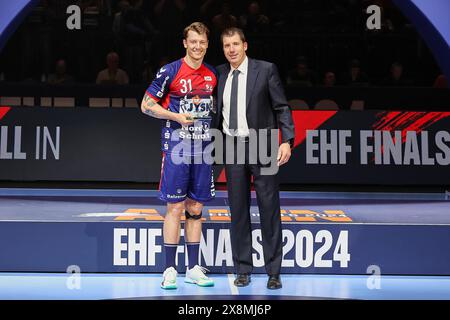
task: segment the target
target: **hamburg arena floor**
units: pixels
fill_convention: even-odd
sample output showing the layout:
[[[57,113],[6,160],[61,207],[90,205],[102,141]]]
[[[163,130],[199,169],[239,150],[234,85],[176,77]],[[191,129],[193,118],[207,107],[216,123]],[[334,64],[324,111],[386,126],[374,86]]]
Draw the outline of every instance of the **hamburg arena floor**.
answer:
[[[204,288],[184,282],[184,274],[178,274],[178,288],[174,290],[164,290],[160,288],[161,275],[149,273],[84,273],[78,274],[1,272],[0,277],[0,300],[79,300],[124,299],[152,300],[159,299],[189,299],[205,300],[224,299],[231,300],[274,299],[300,300],[331,299],[392,300],[450,300],[450,276],[430,276],[382,275],[375,279],[369,275],[297,274],[282,274],[283,287],[278,290],[270,290],[266,289],[267,276],[263,274],[253,274],[250,286],[239,288],[233,285],[234,274],[208,274],[216,282],[213,287]],[[157,199],[157,191],[131,190],[44,189],[4,188],[0,190],[0,221],[66,221],[70,220],[83,221],[110,221],[137,214],[134,209],[144,204],[152,206],[163,212],[164,204]],[[450,224],[450,202],[447,194],[405,193],[381,193],[281,192],[281,208],[295,208],[298,203],[307,204],[310,211],[321,213],[332,204],[343,211],[338,217],[354,223],[376,222],[381,223],[411,223],[418,220],[423,224],[436,222]],[[320,220],[327,217],[322,215],[294,216],[282,211],[282,221],[307,218]],[[227,208],[226,193],[219,191],[213,205]],[[411,214],[411,207],[420,210],[420,215]],[[396,212],[395,217],[388,215],[394,205]],[[373,216],[374,206],[377,214]]]

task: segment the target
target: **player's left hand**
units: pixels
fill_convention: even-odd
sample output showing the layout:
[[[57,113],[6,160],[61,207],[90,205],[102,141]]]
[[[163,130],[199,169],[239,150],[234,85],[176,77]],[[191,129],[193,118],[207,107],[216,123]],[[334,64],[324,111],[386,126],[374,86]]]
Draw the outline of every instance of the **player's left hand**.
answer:
[[[287,142],[283,143],[279,146],[279,147],[277,159],[277,165],[280,166],[288,162],[291,156],[291,151],[290,144]]]
[[[191,125],[194,123],[194,119],[191,115],[183,113],[180,113],[176,114],[177,119],[175,120],[183,126]]]

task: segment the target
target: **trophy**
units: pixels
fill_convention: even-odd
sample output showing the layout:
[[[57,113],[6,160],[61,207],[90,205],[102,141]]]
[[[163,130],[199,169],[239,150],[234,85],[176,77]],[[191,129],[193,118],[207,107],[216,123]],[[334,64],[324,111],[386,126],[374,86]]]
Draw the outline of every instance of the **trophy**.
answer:
[[[180,99],[180,112],[189,114],[188,119],[195,120],[209,120],[212,118],[210,112],[216,113],[216,108],[214,96],[212,95],[210,91],[202,90],[195,90],[195,92],[190,92]]]

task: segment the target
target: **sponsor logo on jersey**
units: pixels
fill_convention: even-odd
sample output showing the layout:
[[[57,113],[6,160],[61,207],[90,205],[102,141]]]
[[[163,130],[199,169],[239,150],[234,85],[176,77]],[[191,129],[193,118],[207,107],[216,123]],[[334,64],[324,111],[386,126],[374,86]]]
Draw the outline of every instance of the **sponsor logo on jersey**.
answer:
[[[180,113],[188,113],[196,117],[208,117],[210,113],[212,101],[212,97],[203,98],[197,95],[193,97],[187,97],[181,98],[180,103]]]
[[[210,76],[205,76],[204,79],[206,81],[212,81],[212,77]]]
[[[158,73],[157,72],[156,78],[159,78],[163,75],[161,74],[167,70],[163,68],[162,67]]]
[[[188,194],[178,195],[174,195],[168,194],[167,193],[166,198],[171,199],[181,199],[186,197],[187,195]]]

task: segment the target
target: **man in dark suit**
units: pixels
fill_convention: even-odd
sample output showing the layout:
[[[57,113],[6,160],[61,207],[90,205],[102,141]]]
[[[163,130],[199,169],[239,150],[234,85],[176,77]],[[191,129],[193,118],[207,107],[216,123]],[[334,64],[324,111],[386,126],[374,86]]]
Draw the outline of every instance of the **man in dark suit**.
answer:
[[[278,178],[277,174],[278,168],[289,160],[294,138],[294,127],[290,108],[287,103],[278,72],[274,64],[259,60],[251,59],[246,56],[247,44],[243,31],[235,27],[224,30],[221,36],[224,54],[229,63],[217,67],[218,75],[216,125],[223,133],[225,138],[231,140],[232,151],[227,143],[224,150],[228,155],[231,150],[236,157],[245,154],[245,162],[241,165],[234,156],[232,163],[226,160],[225,165],[229,203],[231,212],[231,238],[234,263],[237,275],[234,284],[238,286],[245,286],[250,283],[253,266],[252,259],[252,242],[250,214],[251,190],[251,177],[253,176],[260,215],[265,266],[269,278],[267,284],[268,289],[278,289],[282,287],[280,276],[282,256],[282,236]],[[282,137],[280,146],[276,137],[275,150],[271,150],[276,157],[276,172],[268,175],[264,173],[265,166],[257,154],[257,162],[248,161],[256,141],[252,141],[253,133],[257,132],[259,137],[263,129],[277,133],[280,128]],[[269,146],[258,137],[257,144],[259,148]],[[237,149],[238,144],[243,145],[243,149]],[[245,150],[244,154],[236,150]]]

